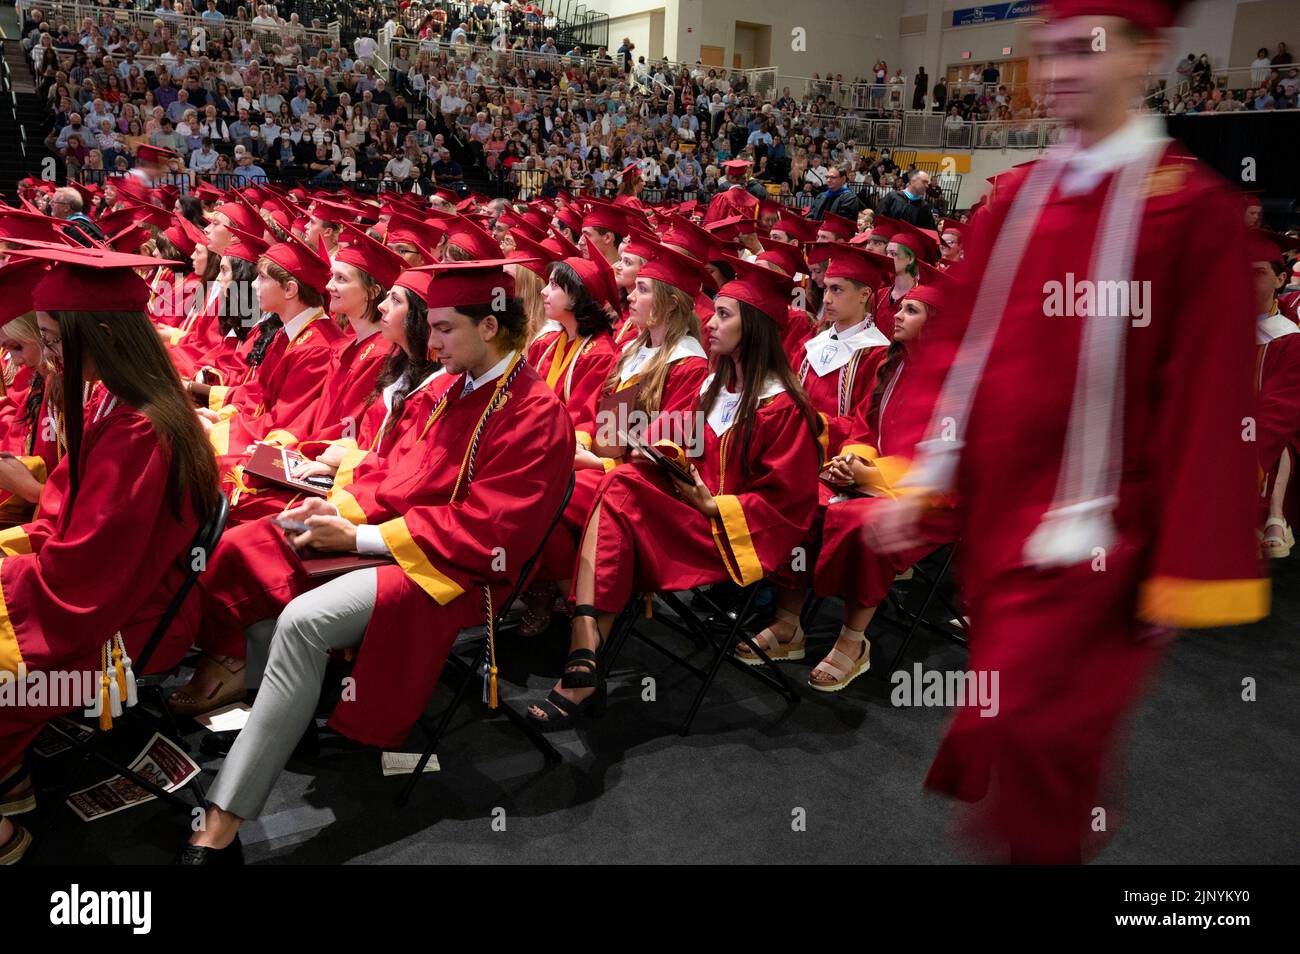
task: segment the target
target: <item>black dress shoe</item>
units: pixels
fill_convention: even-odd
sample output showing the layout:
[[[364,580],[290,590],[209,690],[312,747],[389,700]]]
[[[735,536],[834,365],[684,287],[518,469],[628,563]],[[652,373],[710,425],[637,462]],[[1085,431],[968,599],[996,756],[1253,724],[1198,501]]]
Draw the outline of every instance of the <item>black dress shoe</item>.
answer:
[[[224,756],[228,754],[241,730],[227,730],[207,733],[200,740],[199,747],[204,753],[215,756]],[[319,756],[319,739],[316,725],[313,721],[304,732],[292,753],[292,757],[304,760],[311,760]]]
[[[245,865],[241,843],[237,835],[235,840],[225,848],[219,849],[189,844],[185,845],[173,864],[180,865],[237,866]]]

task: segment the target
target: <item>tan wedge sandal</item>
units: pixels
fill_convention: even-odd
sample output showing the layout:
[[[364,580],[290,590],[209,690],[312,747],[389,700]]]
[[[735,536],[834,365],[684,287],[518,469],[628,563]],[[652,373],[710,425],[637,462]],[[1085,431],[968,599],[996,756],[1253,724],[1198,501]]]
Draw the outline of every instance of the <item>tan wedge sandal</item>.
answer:
[[[843,690],[855,679],[870,669],[870,644],[863,631],[856,631],[843,627],[839,636],[849,638],[854,642],[862,642],[861,653],[856,660],[833,647],[826,657],[811,670],[808,680],[809,687],[817,691],[830,693]],[[831,681],[817,681],[814,677],[819,673],[831,677]]]
[[[752,639],[773,661],[799,661],[805,657],[805,635],[801,626],[799,617],[785,610],[777,609],[775,618],[787,623],[793,623],[795,627],[794,636],[787,642],[780,642],[771,629],[766,627]],[[742,663],[753,666],[763,664],[762,658],[754,652],[747,643],[741,641],[735,648],[734,655]]]

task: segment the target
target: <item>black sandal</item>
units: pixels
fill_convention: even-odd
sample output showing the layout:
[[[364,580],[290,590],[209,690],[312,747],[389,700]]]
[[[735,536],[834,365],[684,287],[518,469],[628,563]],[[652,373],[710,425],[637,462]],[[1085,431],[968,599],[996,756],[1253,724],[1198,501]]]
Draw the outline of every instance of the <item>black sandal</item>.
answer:
[[[539,718],[529,711],[525,714],[530,722],[543,732],[554,731],[570,727],[575,724],[579,716],[586,715],[595,718],[603,714],[606,702],[606,687],[602,681],[593,694],[579,703],[562,696],[556,689],[551,690],[546,699],[533,705],[545,714],[545,718]]]
[[[0,782],[0,816],[9,816],[21,814],[34,810],[36,806],[35,788],[30,786],[31,776],[25,758],[16,771]],[[29,791],[21,795],[17,792],[26,785]]]
[[[599,684],[597,653],[606,641],[597,628],[599,643],[596,651],[584,648],[580,648],[570,651],[565,663],[561,679],[562,687],[568,689],[596,688]],[[597,618],[597,613],[593,605],[581,604],[574,607],[573,618],[584,617]]]

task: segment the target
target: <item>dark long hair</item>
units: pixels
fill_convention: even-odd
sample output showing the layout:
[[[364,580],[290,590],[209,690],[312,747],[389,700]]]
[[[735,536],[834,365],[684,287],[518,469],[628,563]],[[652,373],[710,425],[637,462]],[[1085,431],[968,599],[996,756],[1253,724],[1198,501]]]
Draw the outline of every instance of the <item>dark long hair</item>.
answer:
[[[256,264],[241,258],[230,257],[231,281],[222,294],[222,304],[218,315],[220,332],[223,336],[233,331],[240,342],[245,339],[261,315],[255,306],[251,311],[246,308],[247,302],[240,289],[249,287],[257,276]]]
[[[408,350],[394,348],[381,371],[374,388],[364,403],[366,409],[391,385],[398,381],[391,398],[391,410],[382,436],[387,438],[400,417],[410,392],[441,366],[428,356],[428,335],[427,304],[418,294],[402,286],[409,302],[404,327]]]
[[[893,341],[889,344],[885,358],[878,367],[875,380],[868,407],[867,424],[874,435],[879,433],[879,415],[884,393],[898,366],[905,356],[905,347],[901,342]]]
[[[748,450],[755,426],[759,395],[766,380],[776,377],[795,402],[808,427],[808,436],[817,447],[820,462],[822,449],[816,438],[818,431],[817,417],[807,396],[792,371],[782,346],[777,323],[749,303],[739,301],[742,330],[738,354],[720,362],[708,387],[700,398],[698,407],[707,413],[724,387],[731,390],[736,378],[736,363],[740,364],[744,385],[739,406],[736,413],[737,445],[742,463],[742,472],[747,478],[750,474]]]
[[[577,333],[581,338],[604,332],[611,333],[617,317],[611,309],[597,302],[574,269],[563,261],[552,263],[550,270],[550,278],[573,299],[573,310],[575,317]]]
[[[147,416],[169,457],[167,501],[174,516],[181,520],[183,499],[188,495],[199,520],[205,523],[215,508],[220,494],[215,456],[181,387],[179,376],[150,320],[141,312],[98,312],[66,311],[51,313],[60,325],[64,371],[62,389],[68,454],[70,458],[68,496],[63,506],[70,514],[79,491],[83,421],[83,363],[88,356],[103,386],[114,396]]]

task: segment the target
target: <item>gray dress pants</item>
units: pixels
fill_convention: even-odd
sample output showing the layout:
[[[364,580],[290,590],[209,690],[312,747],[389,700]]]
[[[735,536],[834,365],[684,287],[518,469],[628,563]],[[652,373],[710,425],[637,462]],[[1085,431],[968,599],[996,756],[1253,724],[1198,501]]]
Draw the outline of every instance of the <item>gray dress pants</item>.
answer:
[[[260,687],[247,723],[237,737],[208,794],[208,802],[245,820],[260,815],[276,780],[315,714],[330,651],[359,645],[375,606],[377,587],[377,571],[374,567],[349,572],[293,599],[275,621],[263,621],[249,627],[248,685],[256,685],[257,669],[265,662]]]

